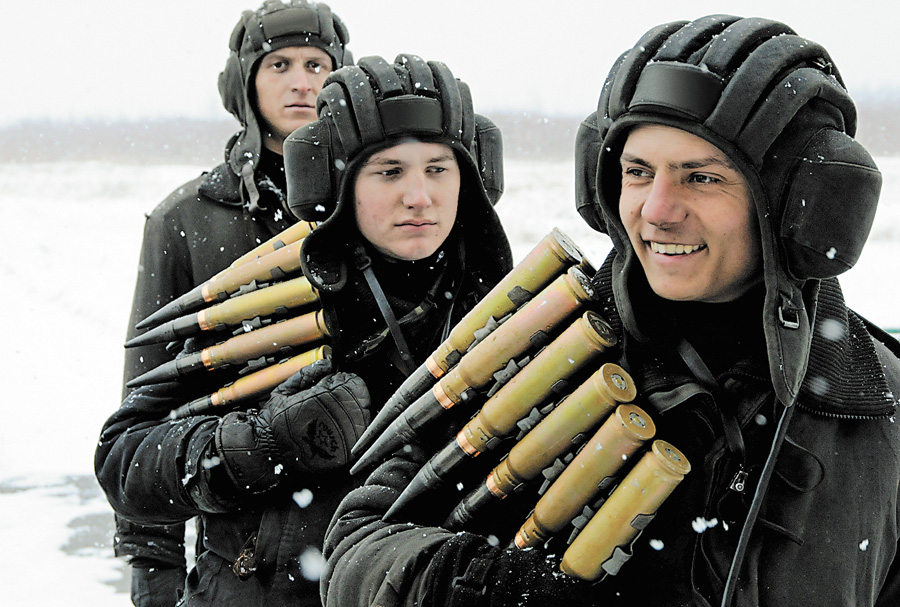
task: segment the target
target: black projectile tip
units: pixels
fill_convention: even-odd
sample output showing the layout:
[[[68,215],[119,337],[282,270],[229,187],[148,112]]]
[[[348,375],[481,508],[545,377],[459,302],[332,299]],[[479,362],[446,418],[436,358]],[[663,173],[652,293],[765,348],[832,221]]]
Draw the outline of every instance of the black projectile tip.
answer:
[[[205,396],[172,410],[167,416],[166,420],[173,420],[182,419],[205,413],[215,406],[211,396]]]
[[[126,383],[126,387],[131,388],[141,386],[170,382],[191,372],[196,369],[204,368],[202,352],[195,352],[163,364],[133,379]]]
[[[454,439],[446,445],[443,449],[436,454],[422,467],[403,492],[385,514],[382,520],[389,520],[405,508],[418,497],[426,492],[440,488],[446,484],[446,480],[459,465],[470,458]]]
[[[137,377],[132,379],[126,383],[126,387],[131,388],[153,384],[166,382],[178,377],[176,361],[172,360],[165,363]]]
[[[443,526],[451,531],[461,529],[470,521],[473,519],[475,514],[485,506],[493,501],[501,499],[500,497],[491,492],[487,482],[483,482],[456,506],[446,520]]]
[[[195,287],[191,290],[165,305],[136,324],[135,329],[142,330],[158,326],[164,322],[173,320],[188,313],[204,307],[207,303],[203,296],[203,286],[202,284]]]
[[[125,347],[127,348],[176,341],[201,333],[203,331],[198,318],[198,314],[190,314],[167,322],[144,333],[126,342]],[[218,330],[218,326],[214,328]]]
[[[441,417],[445,410],[436,399],[431,392],[428,392],[396,418],[351,468],[351,473],[353,474],[380,460],[397,450],[404,444],[412,441],[417,435],[419,430],[431,422]]]
[[[351,455],[356,456],[365,451],[386,428],[413,403],[429,390],[436,380],[424,363],[411,374],[395,392],[378,413],[364,432],[351,449]]]
[[[174,327],[174,321],[169,321],[131,339],[124,344],[124,348],[129,348],[168,342],[179,339]]]

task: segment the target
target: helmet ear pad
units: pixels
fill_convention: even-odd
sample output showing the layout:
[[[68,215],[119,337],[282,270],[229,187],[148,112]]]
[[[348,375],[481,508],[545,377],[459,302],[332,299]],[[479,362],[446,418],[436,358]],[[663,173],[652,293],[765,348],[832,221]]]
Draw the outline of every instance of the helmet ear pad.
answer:
[[[881,189],[882,177],[870,155],[862,145],[840,130],[826,128],[815,133],[797,157],[795,166],[787,182],[779,233],[789,273],[799,280],[833,277],[851,268],[859,258],[872,226]]]
[[[587,224],[593,229],[602,233],[607,233],[607,227],[602,215],[597,198],[597,191],[599,160],[603,145],[608,129],[608,120],[598,119],[598,112],[594,112],[583,120],[577,131],[575,145],[576,171],[575,185],[576,209]]]
[[[229,42],[230,55],[226,61],[225,67],[218,77],[218,89],[220,96],[227,111],[236,117],[244,127],[247,123],[247,118],[244,114],[243,99],[243,91],[244,87],[243,74],[239,53],[246,30],[245,24],[247,20],[253,18],[253,11],[244,11],[240,21],[235,27],[231,35]]]
[[[338,187],[342,174],[346,167],[341,159],[345,157],[337,133],[333,133],[333,121],[319,120],[297,130],[285,142],[284,148],[285,170],[288,185],[303,183],[302,187],[288,187],[287,204],[292,214],[303,221],[321,222],[327,219],[335,210]]]

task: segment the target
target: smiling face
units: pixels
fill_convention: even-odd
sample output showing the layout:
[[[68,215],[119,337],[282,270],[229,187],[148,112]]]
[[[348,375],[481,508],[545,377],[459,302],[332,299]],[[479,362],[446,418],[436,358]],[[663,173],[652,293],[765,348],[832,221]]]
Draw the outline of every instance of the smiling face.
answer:
[[[677,301],[724,302],[736,299],[762,280],[759,236],[746,180],[720,149],[701,138],[676,128],[654,125],[638,126],[629,133],[621,156],[622,180],[619,214],[653,292],[664,298]]]
[[[267,148],[279,154],[283,154],[283,142],[294,130],[316,120],[316,98],[333,67],[332,58],[318,47],[303,46],[299,47],[287,47],[270,52],[261,59],[255,78],[256,105],[264,125],[264,143]]]
[[[442,144],[409,141],[380,151],[372,155],[361,168],[355,183],[355,217],[359,231],[378,251],[390,257],[405,260],[417,260],[432,256],[448,237],[456,218],[460,188],[460,170],[452,148]]]

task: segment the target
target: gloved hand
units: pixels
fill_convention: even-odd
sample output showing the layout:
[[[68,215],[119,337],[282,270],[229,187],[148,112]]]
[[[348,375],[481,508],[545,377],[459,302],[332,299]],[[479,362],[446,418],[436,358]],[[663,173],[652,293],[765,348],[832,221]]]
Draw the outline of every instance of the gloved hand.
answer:
[[[371,420],[369,392],[363,380],[355,374],[343,372],[326,375],[331,369],[330,361],[325,360],[306,367],[274,390],[262,411],[271,415],[271,424],[277,446],[285,456],[283,461],[288,473],[319,473],[337,470],[349,465],[351,448],[362,434]]]
[[[221,458],[229,477],[238,489],[256,494],[265,492],[277,486],[284,473],[297,475],[333,471],[349,464],[351,447],[362,433],[371,419],[369,394],[364,382],[357,375],[341,372],[332,374],[331,362],[323,359],[303,368],[275,389],[260,411],[234,411],[223,417],[215,432],[216,454]]]

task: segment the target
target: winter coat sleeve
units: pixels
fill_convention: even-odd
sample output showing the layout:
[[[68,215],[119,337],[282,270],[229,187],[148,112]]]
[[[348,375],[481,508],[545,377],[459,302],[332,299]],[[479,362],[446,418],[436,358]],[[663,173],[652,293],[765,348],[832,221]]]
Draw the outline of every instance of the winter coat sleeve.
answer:
[[[559,558],[538,549],[501,549],[482,536],[466,532],[456,533],[439,527],[419,525],[412,522],[384,522],[381,518],[417,471],[424,459],[415,453],[411,458],[395,457],[378,468],[363,485],[345,498],[336,512],[326,533],[324,552],[327,562],[321,585],[322,599],[327,607],[344,607],[376,605],[387,607],[413,606],[422,607],[487,607],[540,606],[549,604],[596,605],[596,586],[564,576],[559,569]]]
[[[190,263],[192,253],[186,249],[185,238],[180,235],[183,227],[179,225],[177,207],[182,202],[173,194],[148,216],[145,225],[130,316],[126,336],[130,340],[143,332],[134,328],[136,324],[164,305],[191,289],[196,282]],[[123,384],[171,359],[172,355],[166,352],[166,344],[154,344],[126,349]],[[127,395],[129,389],[123,388],[123,398]],[[189,183],[182,188],[192,190]]]
[[[234,508],[236,501],[227,488],[231,486],[219,476],[225,474],[212,458],[214,432],[220,418],[212,416],[196,416],[185,419],[167,420],[168,413],[183,402],[177,396],[180,392],[170,384],[157,384],[136,389],[126,399],[120,409],[106,421],[95,454],[95,473],[111,504],[119,515],[139,524],[165,525],[184,521],[202,512],[225,512]]]

